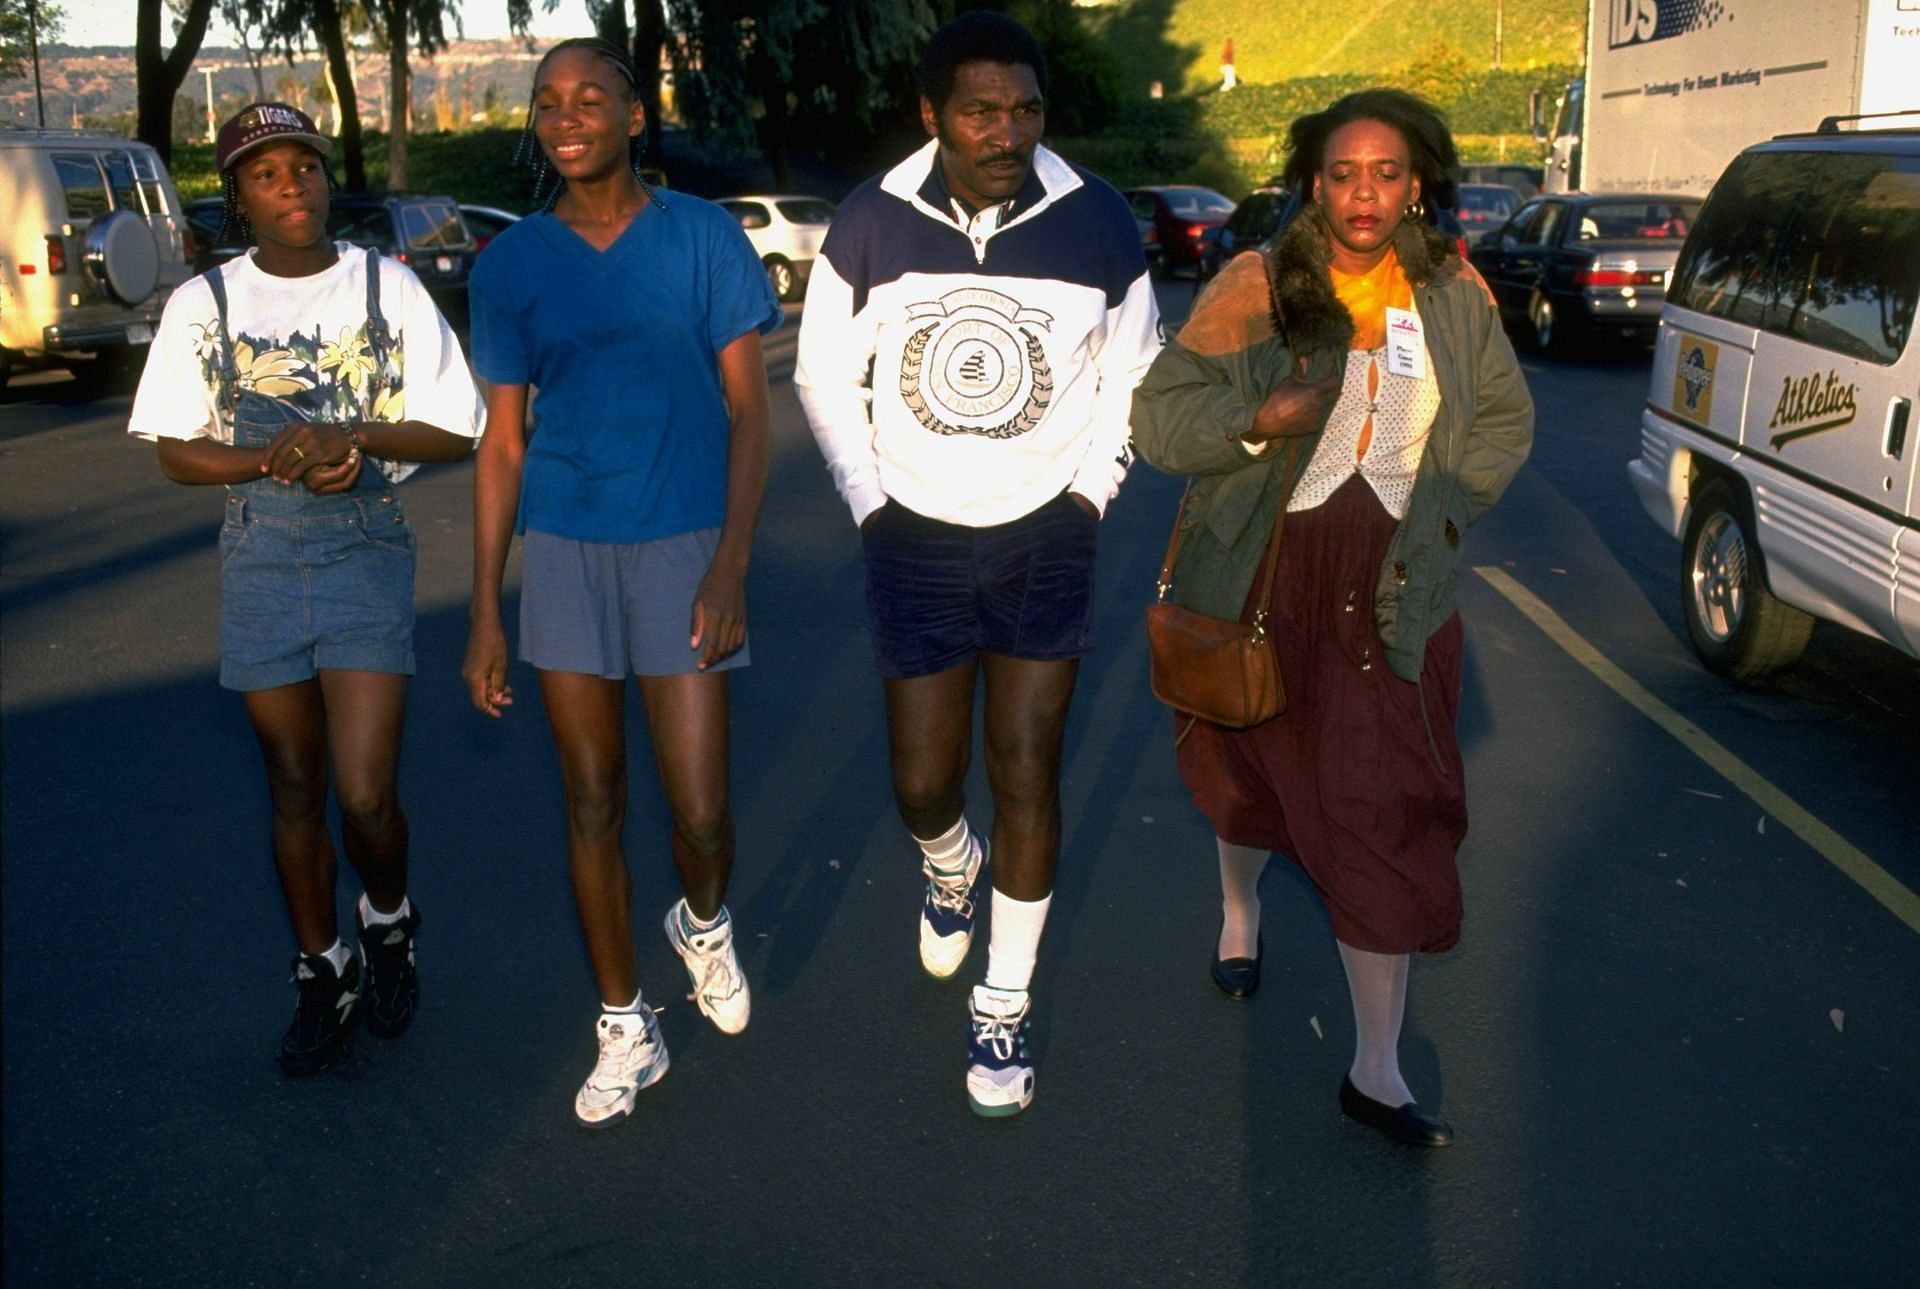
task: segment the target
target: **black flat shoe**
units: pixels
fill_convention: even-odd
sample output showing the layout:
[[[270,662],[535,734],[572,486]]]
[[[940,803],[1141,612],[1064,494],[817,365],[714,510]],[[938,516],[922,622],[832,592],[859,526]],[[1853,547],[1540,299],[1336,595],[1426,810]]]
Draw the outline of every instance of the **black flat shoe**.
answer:
[[[1343,1078],[1339,1094],[1340,1109],[1350,1119],[1379,1131],[1399,1142],[1419,1147],[1440,1147],[1452,1144],[1454,1135],[1449,1125],[1442,1120],[1423,1114],[1413,1101],[1398,1107],[1390,1107],[1359,1092],[1349,1078]]]
[[[1210,966],[1213,983],[1229,998],[1243,1000],[1253,996],[1260,984],[1263,937],[1256,936],[1256,956],[1251,958],[1239,957],[1224,960],[1215,956]]]

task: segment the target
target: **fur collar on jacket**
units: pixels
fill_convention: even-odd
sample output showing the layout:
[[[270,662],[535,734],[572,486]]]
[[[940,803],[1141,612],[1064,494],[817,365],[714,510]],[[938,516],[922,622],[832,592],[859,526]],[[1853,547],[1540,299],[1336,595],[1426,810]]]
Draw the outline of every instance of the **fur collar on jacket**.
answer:
[[[1331,233],[1318,206],[1308,205],[1269,252],[1238,255],[1203,292],[1177,338],[1189,351],[1214,357],[1248,348],[1277,334],[1271,303],[1277,299],[1285,315],[1293,345],[1302,353],[1348,349],[1355,329],[1351,318],[1335,296],[1330,277]],[[1395,249],[1409,280],[1416,288],[1458,276],[1463,266],[1454,243],[1429,225],[1404,222],[1395,234]]]

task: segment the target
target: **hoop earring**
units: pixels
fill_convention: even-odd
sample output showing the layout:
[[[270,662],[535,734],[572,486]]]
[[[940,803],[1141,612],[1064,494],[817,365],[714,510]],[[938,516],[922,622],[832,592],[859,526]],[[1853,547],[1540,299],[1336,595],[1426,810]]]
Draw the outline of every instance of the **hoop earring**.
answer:
[[[1404,209],[1404,218],[1417,222],[1425,216],[1425,207],[1422,200],[1416,199],[1408,204]]]

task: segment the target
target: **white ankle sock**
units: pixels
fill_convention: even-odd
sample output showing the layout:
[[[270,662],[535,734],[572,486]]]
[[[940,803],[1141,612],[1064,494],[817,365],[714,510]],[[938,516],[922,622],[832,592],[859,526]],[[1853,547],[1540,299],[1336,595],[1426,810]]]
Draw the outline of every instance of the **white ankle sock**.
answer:
[[[408,913],[410,907],[408,899],[404,894],[400,905],[391,912],[381,912],[373,907],[367,894],[363,892],[359,899],[359,908],[362,924],[368,926],[395,924],[402,921]]]
[[[351,952],[341,938],[337,937],[332,945],[320,955],[329,961],[337,974],[343,973],[345,967],[352,956]]]
[[[715,929],[727,920],[728,914],[724,904],[711,921],[703,921],[692,913],[690,904],[683,899],[680,904],[680,915],[683,929],[690,935],[706,933]]]
[[[951,872],[963,869],[970,857],[973,836],[963,813],[956,823],[945,832],[933,839],[914,838],[933,867]]]
[[[1029,987],[1037,956],[1037,950],[1051,901],[1051,894],[1037,901],[1016,900],[996,890],[992,896],[992,915],[988,965],[985,982],[988,988],[1007,990],[1024,990]]]
[[[622,1006],[611,1005],[603,1003],[602,1012],[609,1015],[624,1014],[637,1014],[641,1006],[641,992],[637,989],[633,999],[629,1004]]]

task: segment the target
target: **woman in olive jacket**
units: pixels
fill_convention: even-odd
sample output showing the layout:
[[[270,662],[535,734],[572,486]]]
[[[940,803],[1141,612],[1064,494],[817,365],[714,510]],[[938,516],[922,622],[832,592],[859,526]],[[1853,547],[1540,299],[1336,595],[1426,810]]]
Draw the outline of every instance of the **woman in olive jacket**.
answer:
[[[1400,1072],[1397,1051],[1411,952],[1442,952],[1457,943],[1461,913],[1456,854],[1466,828],[1463,768],[1455,730],[1464,640],[1455,604],[1462,534],[1494,504],[1520,467],[1531,443],[1533,404],[1484,284],[1424,219],[1422,201],[1449,200],[1457,154],[1440,115],[1401,91],[1369,89],[1293,124],[1286,179],[1311,197],[1272,251],[1238,256],[1206,292],[1135,394],[1133,429],[1140,455],[1160,470],[1199,477],[1186,502],[1170,595],[1180,604],[1220,618],[1249,620],[1267,579],[1273,601],[1267,629],[1289,705],[1277,718],[1243,731],[1177,716],[1179,770],[1217,836],[1224,916],[1212,966],[1216,985],[1236,999],[1255,992],[1260,966],[1258,879],[1272,851],[1298,861],[1324,898],[1349,980],[1356,1021],[1356,1054],[1339,1094],[1344,1113],[1411,1145],[1447,1145],[1451,1128],[1420,1111]],[[1261,569],[1279,506],[1289,510],[1274,568]]]

